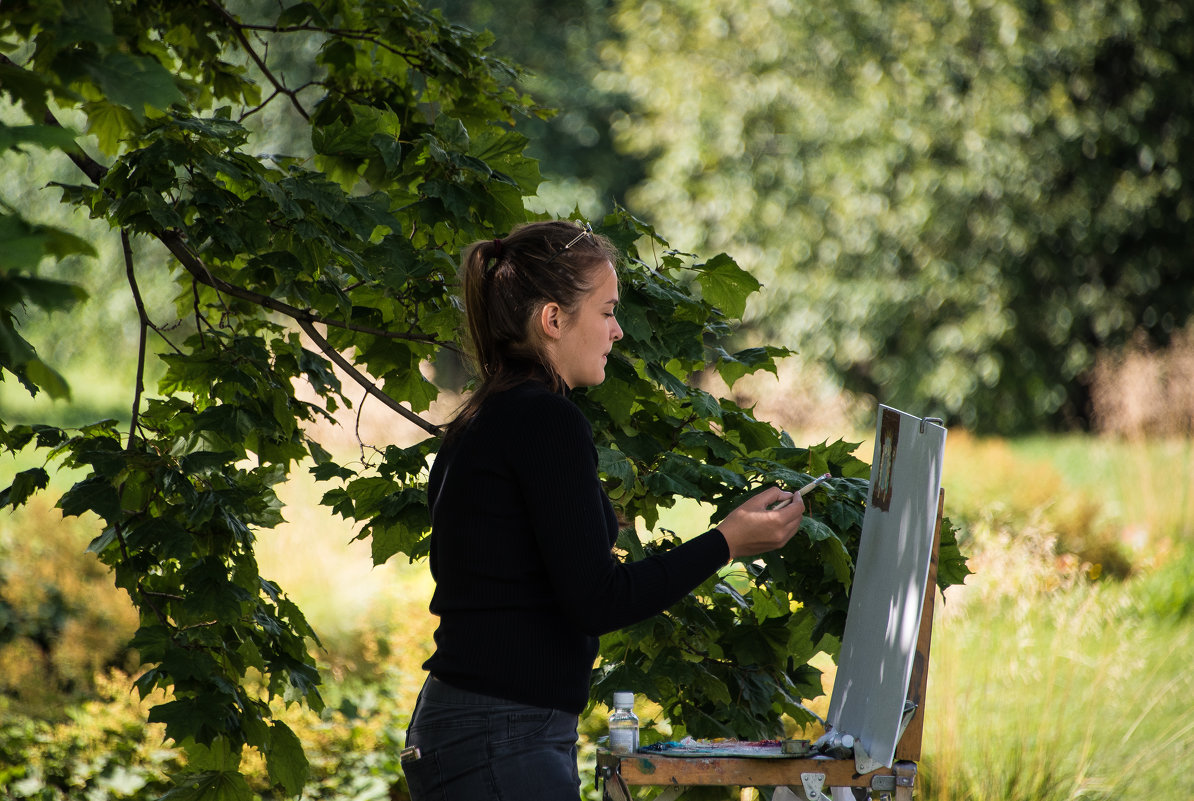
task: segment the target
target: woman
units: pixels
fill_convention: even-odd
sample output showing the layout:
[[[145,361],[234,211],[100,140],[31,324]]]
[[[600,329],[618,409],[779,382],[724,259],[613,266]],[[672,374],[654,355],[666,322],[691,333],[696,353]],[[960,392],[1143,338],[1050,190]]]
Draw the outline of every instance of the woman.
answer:
[[[568,390],[601,383],[610,349],[623,333],[614,315],[618,299],[615,249],[605,238],[566,220],[521,225],[506,238],[476,243],[465,254],[462,277],[466,316],[483,382],[451,423],[428,480],[432,523],[430,561],[436,587],[429,609],[440,618],[434,653],[423,666],[430,672],[412,716],[402,761],[413,801],[508,799],[575,801],[580,797],[576,752],[578,715],[585,706],[599,635],[652,616],[671,606],[730,560],[781,547],[799,527],[804,508],[800,497],[773,487],[751,498],[713,529],[664,554],[624,565],[610,553],[618,531],[614,511],[600,484],[590,424],[567,396]],[[792,503],[777,511],[767,507],[791,497]]]

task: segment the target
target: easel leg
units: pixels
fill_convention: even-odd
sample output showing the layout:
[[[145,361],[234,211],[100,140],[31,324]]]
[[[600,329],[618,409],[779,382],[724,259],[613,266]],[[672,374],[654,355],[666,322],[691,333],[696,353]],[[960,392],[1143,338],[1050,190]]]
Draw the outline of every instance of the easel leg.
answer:
[[[632,801],[628,788],[621,776],[616,770],[607,770],[601,771],[602,779],[602,797],[603,801]]]
[[[898,762],[893,766],[896,779],[896,787],[893,801],[912,801],[917,769],[916,763],[910,762]]]

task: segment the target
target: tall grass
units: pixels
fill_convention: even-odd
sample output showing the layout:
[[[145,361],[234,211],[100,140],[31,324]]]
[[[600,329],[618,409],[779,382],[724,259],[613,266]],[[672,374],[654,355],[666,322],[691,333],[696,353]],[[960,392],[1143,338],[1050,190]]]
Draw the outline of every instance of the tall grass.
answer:
[[[1189,546],[1194,523],[1188,499],[1191,486],[1191,443],[1185,440],[1066,436],[983,442],[956,437],[947,472],[962,458],[969,473],[955,476],[954,506],[965,509],[974,574],[963,588],[952,589],[934,625],[923,771],[927,799],[1058,801],[1142,797],[1163,801],[1189,801],[1194,795],[1194,727],[1189,700],[1194,694],[1194,673],[1187,664],[1194,649],[1194,553]],[[1109,580],[1094,561],[1112,549],[1129,568],[1120,580]]]
[[[1188,669],[1189,654],[1194,653],[1194,628],[1188,620],[1145,618],[1133,612],[1133,584],[1090,583],[1079,577],[1071,585],[1047,591],[1008,593],[987,589],[940,616],[933,641],[923,774],[927,780],[926,798],[1057,801],[1148,796],[1156,801],[1185,801],[1194,796],[1194,775],[1177,767],[1194,764],[1194,725],[1189,714],[1189,699],[1194,691],[1194,673]],[[1014,559],[1019,549],[1012,547],[1006,553]]]

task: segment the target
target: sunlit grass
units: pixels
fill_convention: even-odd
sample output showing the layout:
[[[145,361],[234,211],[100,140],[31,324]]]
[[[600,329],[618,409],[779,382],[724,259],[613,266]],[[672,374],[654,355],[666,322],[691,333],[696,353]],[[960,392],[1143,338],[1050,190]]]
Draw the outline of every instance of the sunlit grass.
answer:
[[[1188,671],[1188,657],[1194,644],[1194,628],[1189,623],[1140,619],[1131,614],[1132,586],[1080,581],[1062,591],[1029,593],[965,604],[957,614],[943,614],[935,628],[922,774],[928,782],[927,798],[1044,801],[1085,798],[1144,797],[1182,801],[1194,796],[1194,777],[1174,766],[1192,764],[1194,736],[1188,701],[1194,689],[1194,672]]]
[[[1075,435],[1026,438],[1010,441],[1014,456],[1021,460],[1046,461],[1056,466],[1063,476],[1068,487],[1082,489],[1099,497],[1110,519],[1120,526],[1125,544],[1134,549],[1167,548],[1171,545],[1194,536],[1194,438],[1132,439],[1107,436],[1094,437]]]

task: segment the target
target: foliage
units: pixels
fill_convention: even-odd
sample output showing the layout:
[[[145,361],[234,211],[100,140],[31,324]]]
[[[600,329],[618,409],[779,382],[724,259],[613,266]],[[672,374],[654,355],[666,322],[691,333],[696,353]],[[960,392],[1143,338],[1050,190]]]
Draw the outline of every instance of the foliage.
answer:
[[[756,321],[766,335],[797,342],[808,365],[828,364],[849,389],[879,396],[896,407],[934,412],[975,430],[1006,433],[1083,422],[1090,414],[1087,384],[1098,351],[1124,343],[1138,328],[1151,344],[1166,344],[1194,310],[1189,258],[1194,210],[1193,95],[1194,19],[1173,0],[1079,3],[1016,0],[822,4],[733,0],[691,2],[618,3],[615,36],[601,46],[608,72],[599,81],[631,93],[633,111],[620,127],[619,148],[648,162],[648,177],[628,197],[687,247],[730,250],[769,287]]]
[[[130,689],[130,674],[103,665],[118,661],[137,621],[115,623],[105,618],[134,611],[124,594],[115,589],[94,556],[83,551],[92,523],[64,518],[40,499],[35,499],[0,522],[0,563],[8,580],[0,587],[0,620],[42,623],[37,634],[51,649],[48,660],[16,661],[29,653],[7,627],[0,634],[0,763],[0,798],[50,801],[83,798],[99,801],[156,799],[173,788],[169,776],[185,766],[182,750],[162,744],[164,725],[144,722],[149,707],[164,700],[159,692],[142,702]],[[327,649],[315,654],[324,685],[325,710],[275,708],[302,743],[312,768],[302,797],[361,801],[404,798],[405,785],[398,760],[403,728],[420,683],[418,667],[430,648],[432,620],[418,611],[425,603],[414,599],[352,629],[326,638]],[[266,801],[287,796],[281,788],[272,788],[264,759],[249,752],[239,767],[255,797]],[[412,567],[406,576],[422,576]]]
[[[128,676],[118,672],[95,675],[97,687],[93,697],[68,704],[66,720],[49,720],[30,712],[4,708],[4,723],[0,725],[0,788],[7,798],[58,801],[83,797],[100,801],[128,798],[146,799],[158,798],[172,787],[166,774],[182,768],[181,754],[177,750],[162,747],[160,726],[145,726],[143,709],[127,693]]]
[[[42,453],[44,461],[15,475],[0,502],[15,509],[46,488],[54,464],[83,474],[57,501],[63,513],[101,521],[88,549],[108,566],[137,609],[139,626],[131,642],[146,669],[134,680],[152,722],[185,751],[188,767],[164,799],[246,799],[245,760],[262,758],[273,793],[296,796],[313,774],[301,740],[280,713],[296,703],[318,715],[326,704],[312,647],[320,642],[295,602],[258,568],[254,541],[284,520],[276,488],[302,465],[330,484],[323,503],[359,526],[378,564],[400,553],[413,560],[427,553],[426,467],[438,444],[438,426],[424,415],[440,390],[427,376],[442,354],[460,354],[454,258],[466,243],[498,234],[530,216],[523,205],[539,184],[539,171],[511,123],[534,109],[510,87],[510,69],[485,54],[488,42],[409,2],[374,0],[161,4],[136,0],[87,0],[72,4],[8,2],[0,22],[0,85],[26,121],[0,128],[6,148],[71,161],[82,177],[53,184],[63,201],[120,232],[123,262],[107,265],[111,286],[123,280],[136,309],[139,339],[128,429],[110,418],[74,428],[0,421],[0,447]],[[756,370],[774,370],[777,346],[728,352],[722,344],[758,283],[725,254],[706,259],[671,250],[661,235],[617,209],[598,223],[625,251],[622,339],[604,384],[579,399],[599,431],[603,474],[624,518],[654,524],[656,511],[679,497],[710,499],[721,512],[763,483],[801,484],[808,469],[835,471],[822,518],[806,518],[805,543],[750,570],[760,616],[705,589],[709,614],[773,649],[752,681],[750,714],[716,705],[726,692],[715,680],[659,700],[667,706],[733,715],[719,725],[752,731],[783,709],[805,672],[773,658],[788,639],[808,636],[813,643],[840,633],[840,619],[823,607],[849,584],[851,535],[861,514],[860,465],[843,442],[805,450],[745,410],[688,385],[692,373],[715,368],[728,383]],[[0,366],[31,392],[65,397],[69,386],[17,331],[23,307],[62,308],[78,295],[70,283],[40,278],[42,258],[89,252],[86,239],[30,221],[10,205],[0,231],[19,258],[0,272]],[[342,376],[431,436],[408,447],[363,448],[358,462],[338,463],[310,432],[310,424],[352,404]],[[175,285],[174,309],[147,305],[139,287],[147,273]],[[150,337],[162,344],[163,375],[154,393],[144,381]],[[304,132],[294,150],[263,150],[276,126]],[[624,655],[606,652],[606,665],[615,668]]]
[[[5,798],[56,801],[81,798],[103,801],[130,799],[145,801],[179,792],[168,774],[178,774],[185,764],[181,750],[162,746],[162,725],[145,725],[145,706],[127,694],[128,676],[119,672],[97,677],[99,686],[95,697],[70,704],[66,721],[50,721],[31,714],[5,709],[4,723],[0,725],[0,789]],[[407,797],[398,758],[403,738],[398,722],[410,711],[382,686],[353,685],[332,685],[328,690],[339,702],[322,712],[286,713],[287,721],[301,740],[312,765],[302,798],[373,800],[403,799]],[[261,759],[245,759],[239,766],[251,798],[267,801],[295,796],[270,783],[266,766]]]
[[[517,83],[554,113],[542,117],[532,116],[517,120],[517,129],[529,138],[527,153],[541,160],[545,182],[539,189],[537,203],[552,208],[572,209],[577,206],[584,212],[604,209],[611,200],[624,204],[628,190],[645,177],[642,162],[616,150],[613,140],[620,120],[626,120],[632,108],[630,98],[621,85],[600,80],[608,74],[601,62],[602,47],[617,35],[613,25],[612,3],[608,0],[562,3],[546,0],[431,0],[427,5],[441,9],[446,17],[475,29],[493,32],[495,52],[521,66]]]
[[[24,509],[12,528],[0,527],[0,697],[6,698],[11,710],[59,721],[68,705],[93,695],[97,673],[112,668],[128,670],[136,665],[135,655],[129,652],[128,641],[137,627],[135,612],[122,592],[113,587],[107,569],[92,555],[83,553],[92,527],[80,521],[65,521],[40,498]]]
[[[825,467],[841,475],[832,494],[813,491],[801,532],[781,551],[754,562],[738,564],[712,579],[667,613],[603,637],[603,662],[596,670],[594,687],[603,698],[620,689],[631,689],[659,702],[672,728],[671,736],[772,738],[783,735],[782,714],[802,724],[814,720],[800,702],[821,695],[820,671],[805,664],[820,651],[836,654],[848,604],[849,583],[862,523],[862,502],[867,490],[867,466],[851,455],[849,446],[776,452],[770,469],[815,471]],[[620,541],[636,559],[674,546],[678,539],[673,534],[643,547],[633,536]]]

